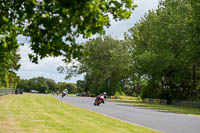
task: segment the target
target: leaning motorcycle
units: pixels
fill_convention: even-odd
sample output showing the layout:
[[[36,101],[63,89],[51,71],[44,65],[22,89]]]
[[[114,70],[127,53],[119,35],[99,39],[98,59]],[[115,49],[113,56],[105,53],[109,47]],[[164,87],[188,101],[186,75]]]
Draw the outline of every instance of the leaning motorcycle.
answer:
[[[68,91],[66,88],[64,91],[63,89],[62,95],[62,99],[66,94],[67,96]]]
[[[62,98],[67,94],[63,92],[62,92]]]
[[[95,100],[94,105],[96,106],[97,105],[98,106],[102,103],[104,103],[104,96],[98,96]]]

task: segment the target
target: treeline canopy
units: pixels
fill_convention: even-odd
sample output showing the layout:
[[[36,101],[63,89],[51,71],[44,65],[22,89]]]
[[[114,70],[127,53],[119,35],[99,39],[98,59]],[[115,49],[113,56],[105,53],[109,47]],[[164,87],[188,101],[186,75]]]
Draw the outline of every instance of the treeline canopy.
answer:
[[[84,51],[86,56],[79,60],[81,62],[77,73],[86,73],[84,85],[88,92],[97,94],[104,91],[111,95],[115,94],[118,91],[122,91],[129,95],[141,94],[142,97],[168,99],[170,103],[171,99],[194,100],[200,100],[200,21],[200,0],[164,0],[160,2],[157,10],[150,11],[132,28],[126,33],[124,41],[120,41],[109,37],[101,37],[91,40],[84,44]]]
[[[48,92],[46,93],[54,92],[54,93],[58,91],[61,93],[64,89],[68,89],[69,94],[70,93],[74,93],[73,94],[75,93],[82,92],[82,88],[78,87],[75,83],[71,83],[61,82],[56,83],[54,80],[42,77],[36,77],[38,78],[33,78],[26,80],[28,79],[21,79],[18,84],[17,87],[17,88],[21,88],[24,89],[25,92],[30,92],[32,90],[36,90],[40,92],[40,93],[44,93]]]
[[[131,47],[131,56],[133,60],[133,64],[135,69],[135,74],[139,75],[140,78],[147,81],[147,85],[144,87],[142,95],[144,97],[160,98],[175,99],[179,99],[190,100],[200,98],[200,51],[200,27],[199,23],[200,19],[199,14],[200,5],[200,1],[180,0],[166,0],[160,2],[159,8],[155,11],[151,11],[143,17],[143,19],[132,28],[129,31],[129,35],[127,38],[127,43],[129,43]]]

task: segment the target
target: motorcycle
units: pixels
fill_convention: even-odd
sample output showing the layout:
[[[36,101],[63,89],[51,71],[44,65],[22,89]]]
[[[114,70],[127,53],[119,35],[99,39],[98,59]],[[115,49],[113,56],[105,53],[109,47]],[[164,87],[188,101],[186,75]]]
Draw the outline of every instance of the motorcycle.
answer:
[[[66,88],[62,93],[62,99],[66,94],[67,96],[68,91]]]
[[[95,100],[94,105],[96,106],[97,105],[98,106],[102,103],[104,103],[104,96],[98,96]]]
[[[62,92],[62,98],[67,94]]]

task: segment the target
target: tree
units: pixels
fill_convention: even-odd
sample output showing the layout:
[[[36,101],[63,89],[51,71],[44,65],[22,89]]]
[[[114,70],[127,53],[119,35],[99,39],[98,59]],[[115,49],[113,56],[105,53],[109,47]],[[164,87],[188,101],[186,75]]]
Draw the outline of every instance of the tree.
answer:
[[[129,56],[126,48],[123,44],[123,42],[116,39],[114,39],[108,36],[104,36],[106,37],[98,37],[87,42],[84,46],[84,52],[86,56],[79,60],[80,61],[80,65],[78,69],[78,73],[86,73],[85,78],[84,88],[86,92],[89,92],[96,95],[101,93],[105,91],[110,95],[115,95],[116,91],[121,92],[124,87],[126,79],[128,78],[128,74],[129,68],[128,64],[129,60]]]
[[[40,92],[41,93],[50,92],[54,91],[54,92],[58,90],[59,88],[58,84],[54,81],[54,80],[42,77],[35,77],[37,78],[32,78],[27,80],[25,79],[20,79],[19,84],[18,82],[17,88],[21,88],[25,90],[23,91],[30,92],[32,90],[36,90]]]
[[[81,50],[82,46],[77,44],[75,40],[79,35],[83,35],[84,38],[88,38],[93,34],[100,33],[100,34],[104,33],[104,27],[110,27],[110,16],[117,21],[118,20],[128,19],[130,16],[132,11],[135,7],[132,0],[123,0],[119,1],[113,0],[52,0],[29,0],[25,1],[19,0],[12,1],[12,0],[1,0],[0,10],[1,14],[0,19],[0,42],[5,48],[9,49],[13,49],[19,46],[19,44],[16,39],[18,35],[22,35],[27,37],[31,44],[31,48],[35,54],[30,54],[29,56],[33,62],[37,63],[38,57],[42,58],[50,56],[58,56],[62,55],[67,58],[65,60],[82,56]]]
[[[76,83],[77,87],[78,87],[78,91],[81,92],[86,92],[87,94],[88,90],[88,86],[86,81],[82,80],[78,80]]]
[[[199,80],[200,74],[199,65],[197,57],[199,48],[199,44],[197,43],[199,39],[197,32],[190,32],[195,31],[199,22],[195,21],[198,16],[194,16],[196,7],[192,4],[191,4],[189,0],[166,0],[160,2],[158,9],[155,11],[151,11],[145,15],[143,19],[132,28],[129,31],[129,36],[127,33],[127,41],[130,45],[130,54],[132,57],[133,70],[135,77],[139,77],[141,80],[145,80],[148,82],[142,92],[143,97],[158,98],[165,98],[170,100],[175,98],[178,99],[185,99],[189,100],[197,98],[198,93]],[[184,14],[182,13],[184,10]]]
[[[18,85],[17,83],[17,88],[21,88],[24,89],[25,92],[30,92],[29,80],[25,79],[20,79]]]
[[[79,92],[78,87],[75,83],[59,82],[58,85],[60,89],[60,93],[61,92],[66,89],[68,90],[68,93],[73,94],[74,94]]]
[[[57,92],[55,91],[59,90],[59,88],[58,84],[52,79],[48,79],[46,78],[44,79],[49,89],[49,91]]]
[[[29,79],[29,83],[28,81],[29,86],[29,90],[36,90],[40,92],[41,93],[46,93],[44,92],[49,91],[49,86],[48,86],[44,77],[39,77],[35,78]]]
[[[0,54],[1,52],[0,57],[0,87],[7,88],[15,88],[16,86],[17,85],[13,85],[18,82],[18,77],[17,77],[15,72],[13,71],[17,71],[20,67],[19,60],[20,60],[20,56],[21,55],[17,54],[17,48],[19,47],[13,48],[12,49],[11,44],[8,43],[8,45],[9,49],[5,48],[5,44],[0,45]],[[0,41],[1,43],[1,38]],[[13,42],[12,40],[11,43]]]

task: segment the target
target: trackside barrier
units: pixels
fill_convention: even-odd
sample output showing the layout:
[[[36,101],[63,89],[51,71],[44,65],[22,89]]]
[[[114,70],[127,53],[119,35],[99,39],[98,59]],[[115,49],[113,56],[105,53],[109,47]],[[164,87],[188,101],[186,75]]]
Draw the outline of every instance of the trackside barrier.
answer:
[[[15,94],[15,89],[0,89],[0,96],[11,94]]]
[[[153,99],[149,98],[145,98],[144,97],[143,102],[147,103],[156,104],[167,104],[167,100],[163,99]]]
[[[185,106],[196,107],[200,107],[200,101],[180,101],[172,100],[172,105]]]
[[[145,98],[144,97],[143,102],[149,103],[149,98]]]
[[[109,96],[108,98],[114,99],[118,99],[118,97],[116,96]]]

